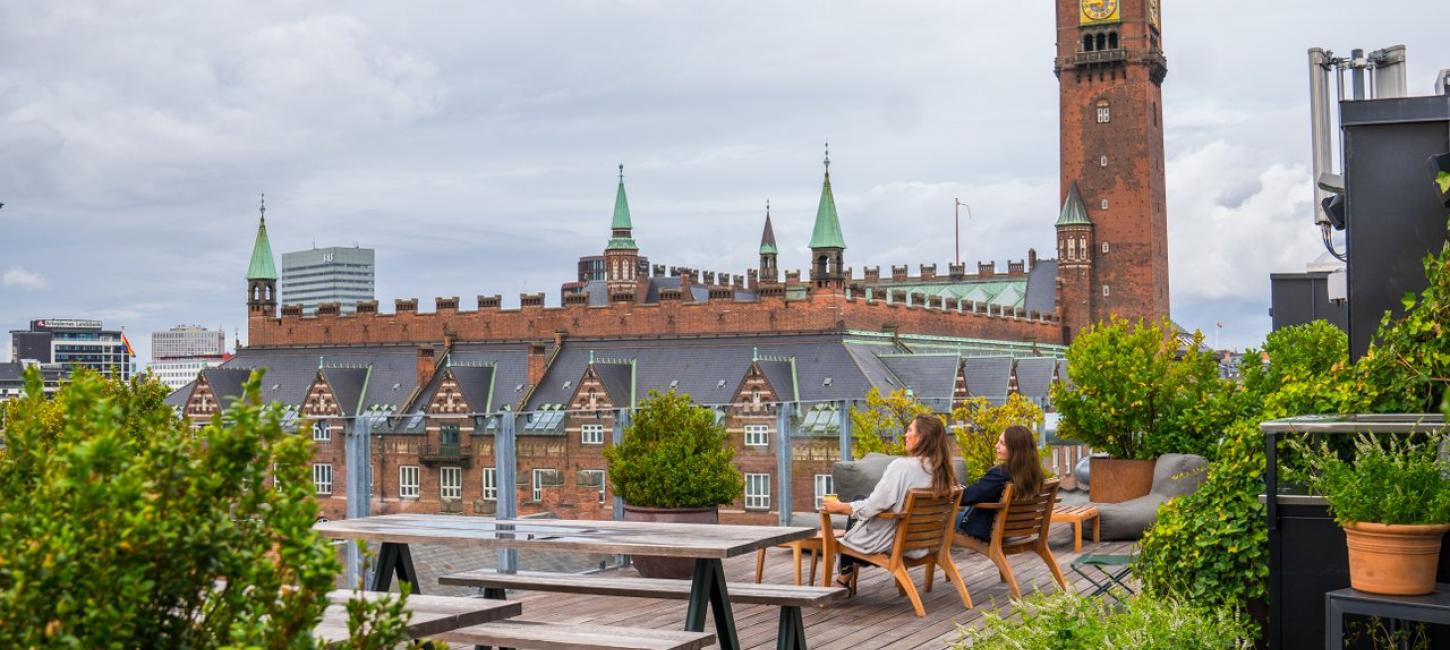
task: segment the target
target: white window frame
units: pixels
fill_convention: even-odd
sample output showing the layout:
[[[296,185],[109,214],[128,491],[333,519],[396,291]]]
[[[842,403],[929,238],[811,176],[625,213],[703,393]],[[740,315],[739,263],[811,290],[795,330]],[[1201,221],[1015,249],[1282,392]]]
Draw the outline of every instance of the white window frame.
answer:
[[[814,504],[818,511],[823,505],[824,495],[829,494],[834,494],[834,478],[832,474],[814,474],[815,494]]]
[[[764,473],[746,473],[745,478],[744,509],[757,511],[770,509],[770,474]]]
[[[319,419],[313,422],[313,441],[331,441],[330,421],[325,419]]]
[[[1102,293],[1103,297],[1110,297],[1110,289],[1109,285],[1104,284],[1102,289]]]
[[[331,464],[325,463],[314,463],[312,466],[312,473],[316,494],[323,495],[328,495],[332,494],[333,480],[333,469]]]
[[[496,501],[498,493],[497,480],[497,467],[484,467],[482,470],[482,489],[481,498],[485,501]]]
[[[586,445],[602,445],[604,440],[604,425],[601,423],[588,423],[581,424],[580,435],[581,444]]]
[[[399,467],[399,498],[418,498],[420,494],[422,473],[419,465],[403,465]]]
[[[440,498],[446,500],[457,500],[461,499],[462,494],[462,468],[457,466],[444,466],[440,468]]]
[[[744,445],[748,447],[769,447],[769,426],[760,424],[748,424],[744,426]]]
[[[535,503],[542,502],[542,490],[543,492],[542,478],[546,469],[535,469],[531,470],[531,501]]]
[[[1110,105],[1103,105],[1101,104],[1096,107],[1096,120],[1098,124],[1106,124],[1110,123],[1111,117]]]
[[[604,504],[606,501],[605,470],[580,470],[582,473],[595,474],[599,475],[599,484],[598,489],[599,497],[599,503]]]

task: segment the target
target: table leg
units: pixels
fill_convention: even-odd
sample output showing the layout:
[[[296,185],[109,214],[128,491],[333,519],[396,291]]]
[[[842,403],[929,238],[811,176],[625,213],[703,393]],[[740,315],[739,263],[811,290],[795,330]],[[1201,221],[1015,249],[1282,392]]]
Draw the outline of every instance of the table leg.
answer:
[[[404,543],[383,542],[380,548],[377,560],[377,564],[372,583],[371,590],[385,592],[390,590],[394,574],[396,574],[400,582],[408,582],[412,587],[410,593],[415,594],[421,593],[408,544]]]
[[[1336,650],[1343,647],[1343,614],[1337,600],[1333,598],[1326,598],[1326,619],[1324,648],[1331,650]]]
[[[691,591],[687,612],[686,631],[703,632],[707,606],[715,621],[718,646],[723,650],[740,650],[740,645],[730,604],[721,559],[696,558]]]
[[[777,650],[806,650],[805,633],[800,608],[795,606],[780,607],[777,642]]]
[[[1082,551],[1082,544],[1083,522],[1080,518],[1072,521],[1074,541],[1074,552],[1080,554]]]

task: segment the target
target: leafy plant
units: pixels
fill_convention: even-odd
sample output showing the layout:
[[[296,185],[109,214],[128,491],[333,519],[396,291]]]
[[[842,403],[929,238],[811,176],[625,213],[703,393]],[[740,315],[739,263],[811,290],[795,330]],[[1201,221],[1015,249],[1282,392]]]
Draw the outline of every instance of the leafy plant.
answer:
[[[1036,430],[1043,424],[1044,416],[1040,408],[1028,398],[1014,393],[1001,405],[993,406],[987,399],[978,397],[966,400],[953,410],[951,421],[955,438],[965,463],[967,476],[958,478],[966,483],[982,476],[988,469],[997,464],[996,444],[1003,431],[1011,425],[1022,425]],[[1045,447],[1041,450],[1045,453],[1050,453]]]
[[[852,451],[857,459],[871,453],[881,453],[891,455],[906,455],[904,439],[904,432],[913,419],[919,415],[930,415],[934,410],[910,396],[905,389],[896,389],[884,397],[874,386],[867,392],[865,409],[850,408],[850,415],[854,442]]]
[[[1129,597],[1124,608],[1118,609],[1107,599],[1092,599],[1073,593],[1055,592],[1049,595],[1038,592],[1025,597],[1018,608],[1009,608],[1009,616],[1020,613],[1020,621],[995,612],[984,613],[981,628],[961,628],[959,638],[952,648],[1011,648],[1019,650],[1098,650],[1104,648],[1127,648],[1157,650],[1214,650],[1251,648],[1255,632],[1253,624],[1229,609],[1199,607],[1178,599]]]
[[[1311,490],[1324,496],[1337,522],[1342,525],[1363,522],[1387,524],[1450,524],[1450,482],[1443,477],[1450,475],[1450,460],[1441,456],[1438,437],[1361,434],[1355,437],[1352,454],[1344,454],[1332,449],[1326,441],[1315,447],[1296,440],[1309,466],[1306,478]]]
[[[1165,453],[1194,453],[1210,457],[1223,430],[1239,416],[1240,401],[1234,398],[1235,385],[1218,377],[1217,361],[1202,345],[1202,332],[1196,332],[1187,346],[1175,334],[1171,321],[1130,323],[1120,318],[1091,326],[1075,339],[1067,354],[1070,382],[1056,382],[1051,389],[1051,401],[1062,417],[1059,426],[1060,435],[1122,459],[1150,459]]]
[[[167,391],[163,385],[133,379],[129,384],[81,371],[48,401],[42,391],[40,374],[32,369],[26,373],[24,396],[6,404],[5,452],[0,459],[0,566],[0,646],[114,648],[315,647],[310,632],[321,617],[340,567],[334,550],[311,529],[318,515],[308,468],[311,440],[282,433],[277,412],[259,406],[259,372],[252,375],[236,405],[193,433],[163,401]],[[391,611],[355,614],[363,630],[353,641],[379,647],[399,642]]]
[[[632,422],[624,431],[621,444],[605,448],[604,454],[609,463],[609,476],[613,490],[629,504],[642,507],[681,508],[710,507],[730,503],[743,493],[743,478],[733,464],[734,450],[728,443],[727,430],[716,421],[715,412],[708,408],[695,405],[689,396],[671,391],[663,394],[651,390],[647,399],[641,401]]]

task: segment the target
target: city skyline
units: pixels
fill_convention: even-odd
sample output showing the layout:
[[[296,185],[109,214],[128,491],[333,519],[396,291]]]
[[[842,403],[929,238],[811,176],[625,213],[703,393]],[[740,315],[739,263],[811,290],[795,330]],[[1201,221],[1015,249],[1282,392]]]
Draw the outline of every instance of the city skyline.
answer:
[[[108,8],[63,13],[47,6],[7,8],[0,33],[18,49],[17,65],[0,72],[0,144],[13,153],[0,162],[0,232],[0,324],[7,330],[50,315],[95,318],[126,328],[134,343],[177,322],[222,323],[229,331],[244,327],[244,270],[255,225],[257,192],[267,191],[269,227],[277,251],[358,241],[379,251],[378,300],[502,293],[510,305],[522,291],[544,291],[553,305],[578,256],[594,254],[607,233],[615,164],[625,163],[641,253],[662,264],[737,270],[752,267],[766,200],[770,199],[783,270],[805,269],[823,140],[831,139],[835,189],[854,267],[951,262],[952,200],[959,196],[974,208],[962,225],[962,262],[1017,259],[1029,246],[1050,255],[1058,198],[1056,79],[1051,75],[1049,7],[810,5],[779,9],[691,11],[649,3],[624,7],[459,8],[455,17],[362,4],[351,14],[288,15],[270,6],[222,9],[202,17],[167,13],[122,20]],[[1257,344],[1268,329],[1268,272],[1299,271],[1322,251],[1311,223],[1305,49],[1408,45],[1410,93],[1424,94],[1439,66],[1433,24],[1389,19],[1429,3],[1391,3],[1398,10],[1337,23],[1321,3],[1291,2],[1267,8],[1251,3],[1164,7],[1170,75],[1164,90],[1173,317],[1211,335],[1220,320],[1227,348]],[[509,33],[510,26],[547,20],[564,36],[547,50]],[[89,46],[59,55],[54,34],[61,30],[95,34]],[[1223,38],[1234,5],[1256,19],[1234,21],[1235,39]],[[134,55],[115,61],[106,53],[133,41]],[[159,66],[159,73],[135,83],[139,66]],[[1222,45],[1256,38],[1263,47],[1230,49]],[[627,46],[605,36],[620,30],[634,37]]]

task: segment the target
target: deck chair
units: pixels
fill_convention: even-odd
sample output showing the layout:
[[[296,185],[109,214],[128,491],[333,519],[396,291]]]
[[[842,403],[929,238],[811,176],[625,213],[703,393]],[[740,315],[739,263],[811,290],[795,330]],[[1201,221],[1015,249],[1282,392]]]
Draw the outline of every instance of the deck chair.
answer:
[[[966,587],[951,557],[951,536],[963,489],[959,485],[946,496],[932,496],[929,490],[911,490],[901,513],[884,512],[876,516],[897,521],[896,534],[889,552],[872,554],[862,553],[844,544],[835,536],[829,514],[821,512],[824,568],[823,585],[830,587],[836,554],[844,554],[885,569],[892,574],[900,592],[908,597],[918,618],[926,616],[924,606],[908,572],[909,567],[926,566],[924,591],[931,592],[936,567],[940,567],[946,578],[954,585],[966,608],[971,609],[973,605]],[[919,558],[907,557],[908,552],[924,548],[929,554]],[[852,579],[852,593],[862,567],[858,568]]]
[[[1067,586],[1061,570],[1048,546],[1048,533],[1051,522],[1051,513],[1056,501],[1060,481],[1054,479],[1046,482],[1041,492],[1031,498],[1017,499],[1012,484],[1006,485],[1000,502],[977,504],[975,508],[996,510],[990,541],[984,543],[976,538],[954,531],[953,545],[966,548],[985,555],[996,565],[1003,580],[1007,582],[1014,599],[1021,599],[1021,591],[1005,556],[1029,552],[1037,553],[1046,564],[1060,588],[1066,592]]]

